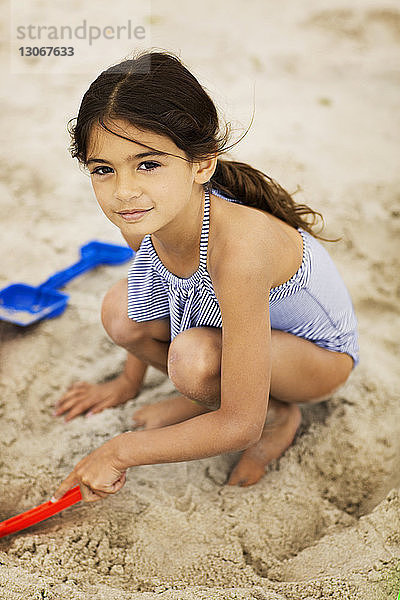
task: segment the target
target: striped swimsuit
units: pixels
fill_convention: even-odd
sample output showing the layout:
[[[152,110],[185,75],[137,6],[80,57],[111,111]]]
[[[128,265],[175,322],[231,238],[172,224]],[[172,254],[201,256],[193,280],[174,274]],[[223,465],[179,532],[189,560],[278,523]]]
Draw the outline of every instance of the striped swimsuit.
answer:
[[[299,227],[303,242],[303,259],[298,271],[286,282],[270,290],[269,299],[271,328],[285,331],[311,341],[328,350],[348,353],[353,359],[353,370],[359,361],[358,330],[353,305],[348,291],[331,257],[319,241]],[[128,276],[128,317],[137,322],[170,317],[171,341],[181,332],[192,327],[207,326],[222,327],[221,312],[206,265],[209,229],[209,192],[205,190],[204,212],[200,244],[200,262],[198,270],[188,278],[181,278],[168,271],[157,254],[149,233],[144,237],[131,265]],[[223,196],[217,189],[212,189],[211,193],[232,202],[242,202]]]

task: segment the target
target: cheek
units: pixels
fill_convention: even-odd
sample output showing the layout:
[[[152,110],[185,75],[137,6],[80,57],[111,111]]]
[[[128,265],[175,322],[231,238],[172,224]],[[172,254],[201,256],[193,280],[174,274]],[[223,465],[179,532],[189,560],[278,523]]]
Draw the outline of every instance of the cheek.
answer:
[[[104,212],[108,211],[111,205],[110,200],[110,196],[107,192],[107,188],[103,185],[99,185],[93,184],[93,188],[96,200],[99,205]]]

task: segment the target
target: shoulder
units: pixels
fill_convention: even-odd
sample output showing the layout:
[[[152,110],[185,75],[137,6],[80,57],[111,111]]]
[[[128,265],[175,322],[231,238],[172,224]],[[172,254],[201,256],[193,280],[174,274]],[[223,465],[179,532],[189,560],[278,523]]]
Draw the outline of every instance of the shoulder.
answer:
[[[209,255],[209,273],[217,295],[220,284],[230,281],[232,286],[236,280],[246,278],[249,282],[253,278],[262,279],[263,283],[274,282],[276,257],[273,228],[266,213],[261,210],[239,204],[230,203],[223,199],[221,204],[214,205],[214,212],[212,222],[212,242]]]

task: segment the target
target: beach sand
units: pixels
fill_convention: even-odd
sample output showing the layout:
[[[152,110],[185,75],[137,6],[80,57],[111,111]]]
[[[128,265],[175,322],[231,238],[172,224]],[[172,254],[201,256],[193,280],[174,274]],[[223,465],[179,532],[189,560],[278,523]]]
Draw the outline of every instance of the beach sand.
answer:
[[[267,172],[303,202],[325,215],[324,236],[343,239],[338,243],[323,243],[333,258],[350,291],[359,322],[361,362],[344,385],[323,404],[302,407],[303,422],[294,442],[282,458],[271,463],[263,480],[248,489],[224,486],[238,453],[186,463],[144,466],[129,470],[127,483],[120,493],[95,505],[79,504],[26,531],[0,540],[0,597],[6,599],[89,600],[190,600],[238,599],[277,600],[395,600],[400,586],[400,541],[399,254],[399,85],[400,13],[396,2],[326,0],[267,2],[163,2],[153,1],[147,27],[151,34],[148,45],[177,52],[217,102],[220,113],[233,122],[233,140],[237,139],[250,122],[255,90],[256,115],[251,130],[230,156]],[[176,391],[171,381],[153,368],[148,369],[142,392],[135,400],[87,419],[82,416],[67,424],[52,417],[52,407],[73,380],[103,381],[121,371],[125,355],[104,333],[100,320],[101,299],[112,284],[127,274],[129,264],[116,267],[100,267],[68,284],[69,306],[61,317],[26,328],[0,322],[1,353],[0,410],[0,521],[48,500],[60,482],[83,456],[111,437],[129,429],[134,408],[168,396]],[[92,74],[39,72],[40,58],[28,64],[26,73],[9,72],[10,46],[2,46],[2,98],[0,287],[19,281],[35,285],[77,259],[79,246],[92,239],[121,243],[123,239],[98,209],[89,181],[68,154],[67,120],[76,115],[81,96],[98,73],[130,52],[131,43],[122,54],[107,40],[92,65]],[[134,3],[112,2],[122,21],[134,12]],[[34,2],[37,20],[49,13],[51,2]],[[79,1],[70,3],[77,21],[87,16]],[[97,17],[106,24],[107,7],[100,1]],[[10,28],[4,12],[2,28],[6,38]],[[61,19],[63,9],[52,6],[54,19]]]

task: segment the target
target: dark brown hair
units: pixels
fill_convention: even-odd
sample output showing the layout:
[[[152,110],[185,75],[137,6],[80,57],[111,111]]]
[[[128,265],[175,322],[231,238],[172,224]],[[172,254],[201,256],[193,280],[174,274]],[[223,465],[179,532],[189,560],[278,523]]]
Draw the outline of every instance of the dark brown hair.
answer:
[[[138,52],[132,59],[125,60],[103,71],[90,86],[83,97],[77,118],[70,121],[68,129],[71,135],[70,152],[82,165],[86,165],[89,137],[94,126],[99,125],[118,136],[120,135],[108,127],[116,120],[124,120],[139,129],[167,136],[185,153],[189,162],[200,161],[214,154],[220,155],[238,143],[227,145],[231,130],[229,122],[221,132],[216,106],[205,90],[177,56],[170,52],[150,50]],[[312,231],[318,216],[323,220],[322,215],[303,204],[296,204],[290,194],[265,173],[245,163],[218,158],[215,172],[207,186],[214,187],[230,197],[237,199],[249,206],[258,208],[276,216],[296,228],[301,227],[315,237],[330,242]],[[305,214],[311,217],[311,223],[304,219]]]

